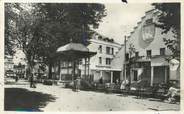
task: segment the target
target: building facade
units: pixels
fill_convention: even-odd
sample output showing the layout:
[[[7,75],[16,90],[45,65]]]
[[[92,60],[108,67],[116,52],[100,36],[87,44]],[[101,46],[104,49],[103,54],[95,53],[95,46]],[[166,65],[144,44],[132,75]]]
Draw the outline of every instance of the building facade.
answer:
[[[118,74],[119,72],[114,72],[118,69],[112,69],[112,61],[116,54],[117,54],[121,47],[121,45],[113,41],[115,40],[104,37],[98,34],[94,34],[93,38],[91,40],[90,38],[90,43],[87,48],[91,51],[96,52],[97,52],[97,54],[89,59],[86,60],[87,61],[86,64],[84,59],[82,60],[80,64],[81,76],[84,77],[86,73],[90,81],[98,82],[102,83],[115,82],[115,80],[120,80],[120,75]],[[87,70],[85,70],[85,65],[87,65]],[[117,73],[117,77],[115,77],[115,74]],[[120,69],[117,70],[120,71]],[[88,72],[85,72],[86,71]]]
[[[20,62],[18,65],[14,65],[14,71],[17,77],[21,78],[25,78],[26,76],[25,77],[26,69],[24,64],[23,66]]]
[[[174,76],[170,75],[170,63],[167,59],[172,53],[166,46],[164,40],[163,41],[164,38],[173,39],[174,36],[171,31],[166,34],[162,34],[162,29],[159,28],[155,26],[155,23],[158,23],[158,17],[159,13],[158,11],[153,9],[154,10],[147,11],[143,17],[142,17],[140,22],[137,23],[137,25],[127,38],[126,44],[126,48],[125,57],[126,60],[124,64],[126,65],[126,75],[124,75],[123,79],[128,79],[132,83],[139,81],[143,81],[149,85],[152,86],[155,84],[164,83],[166,83],[175,77],[174,80],[179,80],[179,74],[178,76]]]
[[[14,69],[13,56],[5,55],[4,64],[5,76],[14,76]]]
[[[5,68],[4,66],[5,70],[13,70],[14,63],[13,62],[13,56],[11,56],[5,55],[5,59],[3,60],[5,60],[4,64],[5,62]]]

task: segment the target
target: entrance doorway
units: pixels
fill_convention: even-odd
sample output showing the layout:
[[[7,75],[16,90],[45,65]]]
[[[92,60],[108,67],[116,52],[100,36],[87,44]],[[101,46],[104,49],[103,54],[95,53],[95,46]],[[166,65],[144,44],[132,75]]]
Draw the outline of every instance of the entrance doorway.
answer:
[[[120,83],[120,71],[114,71],[113,74],[113,83],[118,83],[116,81],[118,80]]]

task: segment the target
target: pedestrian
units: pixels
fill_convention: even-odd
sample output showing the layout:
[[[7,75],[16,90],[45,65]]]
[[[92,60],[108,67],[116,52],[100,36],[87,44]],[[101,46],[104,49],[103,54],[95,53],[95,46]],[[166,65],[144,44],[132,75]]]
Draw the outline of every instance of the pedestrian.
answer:
[[[77,77],[76,82],[76,91],[78,92],[80,89],[80,77]]]
[[[179,88],[178,90],[175,86],[171,86],[168,91],[168,93],[164,96],[168,97],[169,104],[170,103],[175,103],[176,102],[176,98],[179,94]]]
[[[99,80],[99,83],[102,84],[103,84],[103,80],[102,76]]]
[[[15,79],[16,83],[18,80],[18,76],[16,76]]]
[[[33,76],[33,88],[36,88],[36,76]]]
[[[120,88],[123,94],[126,95],[128,94],[127,88],[129,81],[127,80],[123,80],[120,86]]]
[[[116,84],[118,85],[119,84],[119,80],[117,78],[116,80]]]
[[[74,79],[73,84],[73,91],[76,91],[77,89],[76,80],[78,79]]]
[[[121,91],[122,90],[125,89],[125,81],[123,80],[120,86]]]
[[[122,89],[122,90],[126,89],[129,82],[128,80],[123,80],[121,84],[120,89]]]
[[[33,86],[33,74],[31,72],[30,77],[30,88],[34,87]]]

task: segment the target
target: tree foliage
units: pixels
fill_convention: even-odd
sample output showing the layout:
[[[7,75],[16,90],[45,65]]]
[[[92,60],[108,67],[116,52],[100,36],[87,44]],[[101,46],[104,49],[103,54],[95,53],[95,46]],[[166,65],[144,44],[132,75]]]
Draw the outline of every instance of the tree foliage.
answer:
[[[91,38],[91,36],[93,32],[91,31],[91,27],[96,28],[98,27],[99,23],[101,20],[105,15],[105,9],[104,5],[98,4],[55,4],[43,3],[41,4],[33,4],[35,14],[39,17],[40,17],[40,24],[37,31],[37,36],[39,36],[39,47],[38,51],[40,55],[38,56],[44,56],[44,60],[48,63],[52,63],[51,59],[55,52],[58,47],[70,42],[70,38],[71,39],[75,42],[86,44],[87,44],[87,39]]]
[[[163,33],[169,33],[167,32],[172,31],[174,35],[173,34],[174,39],[172,39],[164,38],[164,41],[166,45],[173,53],[173,55],[171,56],[178,58],[180,55],[180,37],[181,39],[180,32],[181,32],[180,29],[181,29],[180,22],[180,3],[155,3],[152,5],[156,7],[155,8],[159,10],[160,12],[159,18],[157,26],[163,29]]]
[[[16,4],[10,3],[6,3],[5,6],[5,52],[8,54],[10,54],[10,52],[14,52],[15,50],[19,48],[23,51],[26,56],[27,61],[28,63],[31,67],[34,66],[34,61],[36,53],[36,49],[35,44],[38,42],[35,42],[35,35],[37,24],[37,20],[35,15],[33,15],[31,11],[23,8],[24,5],[25,7],[25,4],[15,3]],[[11,42],[13,43],[10,43]]]
[[[13,55],[14,53],[15,43],[16,45],[15,37],[14,33],[15,33],[14,23],[18,17],[18,15],[14,10],[15,7],[18,10],[22,10],[19,5],[20,4],[5,4],[5,54]]]
[[[72,38],[74,42],[82,43],[86,45],[88,44],[88,40],[94,32],[93,33],[92,28],[98,28],[100,20],[106,15],[105,10],[105,6],[101,4],[88,4],[66,3],[62,4],[56,3],[39,3],[35,4],[35,3],[30,4],[16,3],[5,3],[5,18],[6,22],[5,27],[5,51],[9,53],[13,49],[12,47],[17,45],[22,49],[26,56],[29,65],[34,67],[34,60],[42,60],[45,64],[50,65],[53,63],[53,57],[55,53],[57,48],[68,43]]]

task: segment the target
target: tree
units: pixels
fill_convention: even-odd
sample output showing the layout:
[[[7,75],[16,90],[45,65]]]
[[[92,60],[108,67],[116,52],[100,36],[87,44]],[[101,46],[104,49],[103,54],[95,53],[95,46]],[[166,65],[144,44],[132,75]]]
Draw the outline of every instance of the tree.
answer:
[[[12,9],[15,8],[19,11],[22,10],[20,6],[18,5],[20,4],[5,4],[5,54],[8,55],[13,55],[15,51],[14,48],[15,48],[16,40],[15,42],[14,29],[15,31],[14,27],[14,23],[16,20],[18,16],[17,12],[14,12],[16,11]]]
[[[156,25],[162,29],[163,29],[163,33],[169,33],[167,32],[172,31],[174,35],[173,34],[174,39],[170,39],[166,38],[163,39],[165,43],[165,44],[173,53],[172,58],[176,58],[179,59],[180,57],[180,40],[181,36],[180,31],[181,33],[180,28],[181,30],[180,23],[180,3],[155,3],[151,5],[155,6],[155,9],[158,9],[160,12],[158,23]]]
[[[34,4],[35,10],[35,14],[36,14],[41,17],[41,26],[39,26],[38,33],[37,37],[38,36],[40,37],[39,52],[41,52],[39,56],[41,56],[44,58],[44,62],[49,66],[49,76],[51,79],[51,68],[53,64],[53,56],[55,53],[57,48],[69,42],[71,38],[74,42],[82,43],[86,46],[88,44],[87,40],[90,38],[93,32],[91,31],[91,27],[96,28],[98,27],[99,23],[101,20],[105,15],[105,9],[104,5],[100,4],[49,4],[45,3],[47,4]]]
[[[93,33],[91,29],[93,28],[97,28],[101,20],[105,15],[105,9],[104,5],[100,4],[58,4],[54,3],[50,4],[50,3],[26,4],[18,4],[19,8],[15,7],[14,3],[8,3],[4,5],[9,7],[5,7],[5,13],[8,14],[9,8],[13,13],[17,14],[17,18],[11,20],[15,24],[11,28],[9,23],[6,24],[5,28],[8,29],[10,28],[11,34],[14,38],[13,42],[16,42],[26,55],[28,63],[32,68],[35,64],[34,60],[41,60],[47,65],[51,68],[53,64],[53,57],[55,54],[57,48],[69,42],[72,37],[74,42],[78,42],[83,43],[87,46],[87,39],[89,39]],[[6,40],[9,41],[9,38],[10,34],[7,34]],[[9,46],[9,42],[5,43]],[[7,49],[12,49],[7,46]],[[30,7],[27,10],[26,7]],[[5,17],[8,18],[10,17]]]
[[[39,22],[37,18],[32,12],[30,9],[26,9],[23,7],[29,7],[30,4],[11,3],[6,3],[5,6],[5,46],[5,50],[10,50],[14,51],[12,47],[13,47],[16,49],[18,48],[22,50],[26,56],[27,61],[30,69],[31,71],[33,68],[35,63],[34,61],[36,58],[37,52],[36,54],[37,44],[36,46],[38,37],[35,35],[37,31],[36,29],[39,24]],[[14,43],[10,43],[10,41],[12,42]],[[9,52],[11,51],[7,51]],[[12,13],[9,13],[10,12]]]

